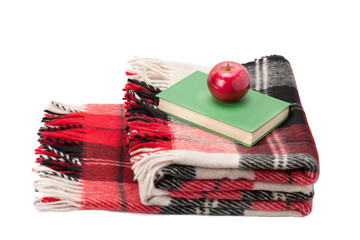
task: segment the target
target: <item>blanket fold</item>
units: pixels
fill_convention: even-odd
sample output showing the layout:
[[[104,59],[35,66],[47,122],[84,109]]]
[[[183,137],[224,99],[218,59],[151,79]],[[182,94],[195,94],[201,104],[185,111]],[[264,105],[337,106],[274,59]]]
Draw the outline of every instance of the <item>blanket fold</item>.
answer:
[[[128,81],[125,87],[124,104],[89,104],[81,106],[72,106],[52,101],[46,108],[42,126],[39,131],[40,146],[36,151],[38,164],[34,169],[41,177],[34,185],[39,194],[35,201],[35,205],[39,210],[62,211],[81,209],[108,210],[149,213],[222,215],[275,216],[306,216],[311,212],[314,193],[313,184],[317,181],[319,174],[319,165],[316,147],[301,104],[293,74],[289,62],[281,56],[269,56],[244,64],[251,77],[251,88],[268,95],[290,102],[292,106],[291,117],[251,148],[243,146],[175,119],[157,109],[158,101],[155,95],[196,70],[209,71],[210,67],[150,59],[136,58],[130,61],[131,67],[127,72]]]
[[[253,147],[249,148],[236,143],[168,116],[157,108],[158,101],[155,95],[165,88],[170,79],[164,79],[159,69],[166,69],[166,73],[172,77],[171,85],[182,79],[173,79],[177,74],[177,69],[188,69],[172,67],[178,64],[145,59],[140,59],[131,73],[129,81],[125,89],[127,90],[125,107],[127,111],[129,149],[135,177],[139,182],[140,196],[143,204],[165,206],[168,212],[175,213],[181,209],[180,213],[223,214],[262,215],[261,211],[269,211],[265,215],[289,215],[293,216],[309,214],[312,208],[313,186],[318,177],[318,157],[314,141],[302,108],[289,62],[281,56],[272,56],[262,58],[244,65],[250,73],[252,88],[258,91],[291,103],[292,111],[290,118]],[[203,207],[207,211],[200,211]],[[148,80],[150,74],[153,78]],[[155,67],[156,72],[152,72]]]

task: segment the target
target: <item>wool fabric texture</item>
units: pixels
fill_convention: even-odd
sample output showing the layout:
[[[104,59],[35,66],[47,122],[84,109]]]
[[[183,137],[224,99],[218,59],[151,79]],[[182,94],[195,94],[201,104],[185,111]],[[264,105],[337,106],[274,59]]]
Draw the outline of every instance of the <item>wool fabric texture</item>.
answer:
[[[269,56],[244,64],[251,77],[251,88],[255,90],[292,103],[292,112],[290,118],[251,148],[243,146],[216,135],[174,119],[157,109],[158,99],[154,96],[197,69],[208,73],[211,68],[195,65],[151,59],[136,58],[130,61],[132,68],[127,72],[129,79],[125,89],[125,105],[88,105],[76,107],[53,102],[45,109],[44,125],[39,131],[41,146],[37,149],[39,166],[34,169],[41,177],[35,184],[35,188],[41,193],[35,201],[36,206],[41,210],[97,209],[152,213],[224,215],[279,216],[307,216],[311,211],[314,192],[313,187],[319,176],[319,165],[316,147],[299,98],[293,74],[289,62],[281,56]]]

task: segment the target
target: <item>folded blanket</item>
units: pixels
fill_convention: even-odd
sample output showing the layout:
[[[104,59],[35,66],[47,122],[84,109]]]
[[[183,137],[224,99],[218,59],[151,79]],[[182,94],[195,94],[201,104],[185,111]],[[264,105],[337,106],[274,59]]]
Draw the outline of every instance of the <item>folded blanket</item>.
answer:
[[[167,213],[218,214],[223,215],[231,214],[273,216],[303,216],[309,214],[312,208],[313,186],[318,177],[318,159],[316,147],[300,102],[293,74],[289,62],[281,56],[270,56],[245,64],[251,78],[251,88],[263,93],[291,103],[292,111],[290,118],[253,147],[249,148],[175,119],[157,109],[158,100],[154,95],[196,70],[208,72],[209,68],[152,59],[133,59],[132,64],[133,69],[128,71],[130,78],[126,88],[126,103],[130,154],[135,176],[139,183],[140,197],[144,204],[162,206]]]
[[[95,105],[73,106],[52,102],[45,110],[44,125],[39,132],[41,146],[36,150],[38,166],[33,169],[40,174],[40,178],[35,184],[35,189],[40,192],[34,203],[39,210],[63,211],[78,209],[96,209],[151,213],[164,213],[236,215],[285,216],[304,216],[310,213],[312,207],[313,189],[312,184],[318,179],[318,164],[316,148],[297,94],[295,83],[289,63],[283,57],[273,56],[260,59],[245,65],[253,79],[252,88],[292,103],[292,117],[253,147],[248,148],[175,120],[171,118],[156,108],[157,100],[154,95],[195,70],[208,71],[206,67],[160,61],[155,59],[134,59],[128,74],[131,78],[126,86],[126,99],[125,108],[121,105]]]

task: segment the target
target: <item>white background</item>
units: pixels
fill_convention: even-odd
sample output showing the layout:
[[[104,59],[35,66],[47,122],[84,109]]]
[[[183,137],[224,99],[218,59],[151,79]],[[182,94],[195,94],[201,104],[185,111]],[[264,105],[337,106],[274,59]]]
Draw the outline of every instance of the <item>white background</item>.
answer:
[[[356,1],[219,1],[154,1],[15,1],[0,1],[0,38],[1,170],[0,239],[19,239],[23,237],[34,239],[222,239],[316,239],[328,237],[347,239],[359,239],[359,172],[359,100],[359,8],[355,6]],[[37,177],[31,170],[34,165],[34,150],[37,146],[37,132],[44,107],[51,99],[70,104],[97,103],[120,103],[129,59],[135,56],[150,57],[207,65],[213,65],[224,60],[247,62],[272,53],[285,56],[292,65],[303,105],[316,141],[320,157],[321,174],[315,189],[314,209],[311,215],[304,218],[266,218],[248,217],[166,216],[100,211],[79,211],[62,213],[38,212],[33,205],[35,195],[32,184]]]

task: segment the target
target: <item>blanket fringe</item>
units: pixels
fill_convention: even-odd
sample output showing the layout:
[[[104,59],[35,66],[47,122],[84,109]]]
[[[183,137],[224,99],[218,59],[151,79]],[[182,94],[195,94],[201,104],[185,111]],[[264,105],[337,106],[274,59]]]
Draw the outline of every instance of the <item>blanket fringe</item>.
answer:
[[[168,120],[168,115],[163,112],[157,108],[158,104],[158,99],[154,96],[158,93],[162,91],[161,90],[141,81],[133,79],[129,79],[124,89],[126,93],[124,97],[125,103],[125,107],[127,110],[127,117],[136,116],[146,116],[151,118],[155,118],[164,120]]]
[[[127,75],[132,78],[146,82],[162,90],[167,88],[171,78],[170,64],[168,62],[164,61],[154,58],[140,58],[136,57],[129,61],[132,69],[127,71]]]
[[[128,133],[129,146],[129,152],[131,156],[132,168],[135,174],[135,179],[152,184],[155,182],[156,172],[173,162],[174,156],[165,150],[172,150],[172,135],[167,124],[169,116],[157,108],[158,99],[154,96],[162,90],[149,84],[135,79],[129,79],[127,84],[124,90],[128,92],[125,95],[125,107],[127,110],[127,124],[126,129]],[[149,155],[149,152],[156,154]]]
[[[172,146],[171,141],[171,135],[167,125],[168,115],[157,108],[158,101],[155,95],[161,91],[161,90],[148,84],[135,79],[129,79],[129,81],[125,87],[126,92],[125,97],[125,107],[127,111],[126,117],[127,121],[126,129],[128,133],[128,138],[129,142],[128,145],[130,154],[141,148],[161,148],[162,150],[171,149]]]
[[[164,151],[162,151],[151,155],[146,153],[143,153],[134,157],[133,158],[134,163],[132,167],[134,171],[136,180],[143,180],[146,178],[150,177],[155,178],[153,177],[157,174],[151,174],[152,172],[156,172],[162,168],[174,162],[174,157],[173,153]],[[141,161],[136,160],[141,158]],[[155,181],[149,181],[153,183]],[[153,180],[155,179],[150,179]]]
[[[34,204],[38,210],[45,211],[68,211],[77,209],[81,208],[81,185],[79,181],[73,181],[72,179],[64,177],[58,172],[50,168],[44,166],[40,166],[33,169],[40,175],[40,179],[34,183],[34,187],[36,191],[41,193],[35,200]]]
[[[40,146],[34,151],[38,156],[35,162],[39,164],[32,170],[40,175],[40,179],[34,183],[34,188],[39,194],[34,203],[38,210],[47,211],[67,211],[81,208],[81,183],[79,179],[82,168],[82,161],[81,157],[82,151],[84,132],[82,123],[85,106],[72,106],[53,101],[44,109],[45,115],[42,121],[44,124],[38,131]]]
[[[67,114],[75,112],[81,112],[85,111],[85,107],[83,106],[75,106],[69,105],[54,101],[52,101],[45,109],[44,111],[47,113],[55,115],[60,115]]]

